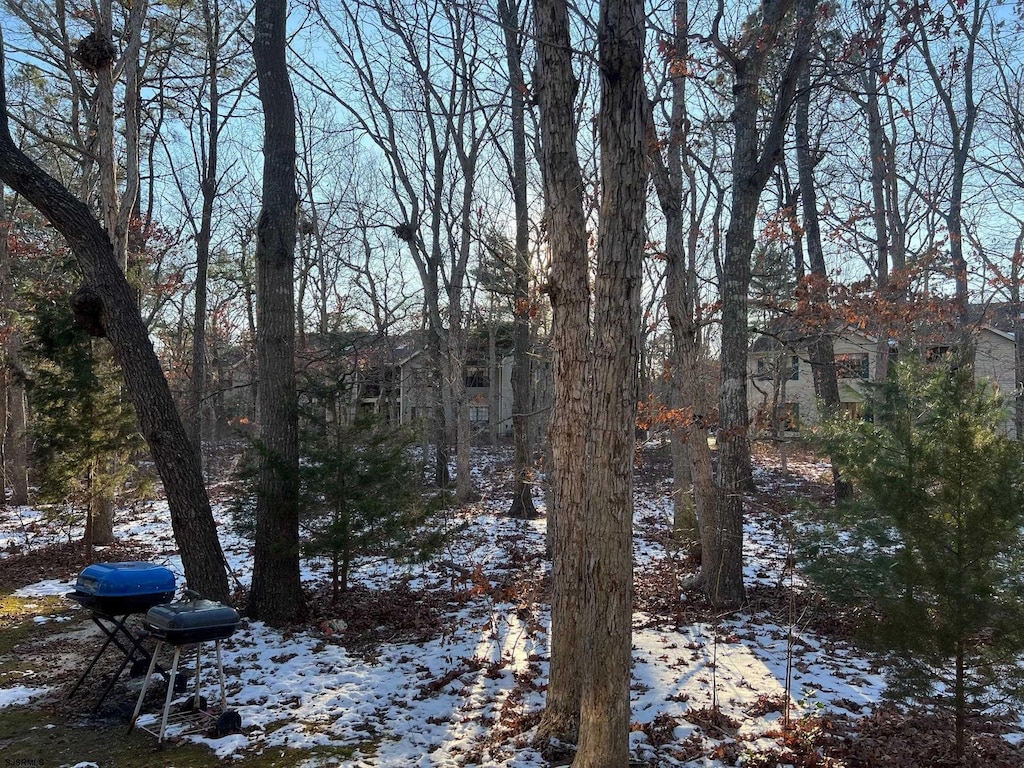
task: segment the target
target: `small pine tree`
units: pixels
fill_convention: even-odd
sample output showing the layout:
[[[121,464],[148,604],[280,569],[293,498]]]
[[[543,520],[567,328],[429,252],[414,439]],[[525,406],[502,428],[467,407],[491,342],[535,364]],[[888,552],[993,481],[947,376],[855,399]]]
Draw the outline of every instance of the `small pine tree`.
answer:
[[[300,470],[302,507],[307,536],[307,551],[329,555],[332,566],[332,596],[335,601],[348,587],[348,580],[356,556],[373,555],[416,560],[427,556],[444,542],[443,532],[427,525],[437,509],[437,504],[423,495],[422,470],[409,456],[415,436],[406,429],[389,427],[375,418],[361,418],[351,425],[336,424],[322,425],[306,433],[302,450],[303,464]]]
[[[966,719],[972,707],[992,704],[995,691],[1022,702],[1022,671],[1016,659],[1024,649],[1024,551],[1020,542],[1024,517],[1024,455],[1019,444],[1003,435],[1004,406],[986,383],[976,383],[969,368],[958,369],[947,360],[929,367],[912,360],[898,364],[872,401],[871,421],[835,420],[822,429],[827,447],[856,487],[856,497],[838,508],[833,518],[808,528],[815,533],[804,537],[808,573],[841,601],[869,606],[866,636],[891,654],[888,694],[908,701],[937,701],[951,708],[955,716],[957,756],[964,756]]]
[[[136,479],[136,490],[143,493],[149,485],[130,458],[144,447],[131,410],[120,406],[120,373],[112,363],[99,361],[93,352],[93,341],[75,322],[68,306],[39,297],[34,306],[32,334],[26,348],[26,357],[31,369],[28,392],[32,415],[31,431],[35,462],[34,478],[41,501],[69,507],[77,519],[77,510],[89,511],[93,497],[122,493],[130,479]],[[86,545],[91,545],[87,522]]]

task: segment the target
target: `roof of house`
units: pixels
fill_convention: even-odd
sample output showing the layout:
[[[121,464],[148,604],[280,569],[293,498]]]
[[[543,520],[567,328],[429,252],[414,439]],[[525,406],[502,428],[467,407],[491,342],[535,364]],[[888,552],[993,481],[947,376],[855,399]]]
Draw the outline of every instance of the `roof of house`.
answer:
[[[772,319],[761,328],[752,327],[751,331],[755,336],[750,347],[750,353],[776,352],[782,349],[801,347],[825,332],[833,337],[854,335],[873,343],[877,340],[872,334],[854,325],[833,321],[822,323],[810,323],[796,316],[784,315]],[[985,304],[972,304],[969,309],[969,323],[976,331],[987,331],[1009,341],[1014,341],[1015,312],[1012,304],[990,302]],[[913,334],[918,338],[936,342],[950,339],[954,331],[953,319],[938,318],[933,324],[918,323]]]

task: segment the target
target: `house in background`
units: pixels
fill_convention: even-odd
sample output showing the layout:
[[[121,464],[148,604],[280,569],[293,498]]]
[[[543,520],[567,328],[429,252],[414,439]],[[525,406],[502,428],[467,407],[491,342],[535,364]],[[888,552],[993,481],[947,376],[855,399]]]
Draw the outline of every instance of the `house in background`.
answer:
[[[781,324],[774,324],[770,331],[755,338],[748,358],[748,404],[752,426],[759,432],[774,432],[776,425],[781,432],[798,432],[802,425],[816,424],[819,418],[811,367],[808,356],[808,336]],[[840,397],[844,410],[852,416],[859,414],[864,398],[862,383],[874,379],[877,361],[877,339],[851,327],[832,335]]]
[[[487,361],[470,360],[465,365],[464,376],[470,423],[474,429],[487,429],[492,419],[497,419],[499,435],[511,434],[511,358],[505,355],[497,363],[497,375],[492,384],[493,373]],[[424,349],[417,349],[400,362],[399,390],[400,422],[404,424],[412,424],[430,417],[437,399],[435,387],[436,371]],[[448,424],[454,424],[451,413],[446,413]]]
[[[752,428],[761,433],[793,433],[820,421],[807,347],[813,337],[799,328],[795,322],[788,318],[771,322],[753,341],[748,356],[748,405]],[[975,377],[987,379],[1007,400],[1008,409],[1012,409],[1014,394],[1018,388],[1015,371],[1016,344],[1012,330],[1012,318],[999,305],[973,312],[979,322],[975,327]],[[845,327],[832,332],[841,405],[848,415],[856,416],[861,413],[866,390],[863,383],[875,380],[879,350],[878,339],[855,327]],[[919,343],[926,358],[943,356],[951,350],[952,344],[933,332]],[[1012,412],[1008,410],[1005,428],[1008,435],[1016,437]],[[889,354],[892,361],[898,358],[899,348],[890,342]]]
[[[470,422],[475,431],[489,431],[493,422],[498,438],[512,437],[513,428],[512,420],[513,412],[512,385],[513,358],[511,354],[502,354],[494,363],[493,371],[488,360],[471,359],[466,363],[464,375]],[[419,348],[400,362],[398,401],[400,410],[399,421],[404,424],[412,424],[430,417],[436,399],[434,378],[436,374],[425,351]],[[543,355],[533,354],[531,360],[531,413],[540,426],[533,431],[538,435],[542,434],[551,398],[550,367]],[[448,412],[448,424],[455,424]]]

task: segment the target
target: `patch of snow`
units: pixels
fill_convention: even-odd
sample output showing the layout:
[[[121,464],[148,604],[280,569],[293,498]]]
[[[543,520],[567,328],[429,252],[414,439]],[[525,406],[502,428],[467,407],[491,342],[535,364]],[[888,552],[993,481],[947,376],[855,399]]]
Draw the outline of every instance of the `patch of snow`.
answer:
[[[53,689],[50,687],[40,687],[36,688],[23,686],[15,686],[8,688],[0,688],[0,708],[17,705],[23,705],[27,703],[34,697],[42,695]]]
[[[401,579],[413,590],[463,589],[464,598],[448,604],[442,633],[427,642],[383,641],[376,647],[356,654],[315,629],[285,632],[248,620],[222,644],[228,707],[241,715],[244,733],[217,739],[194,735],[185,738],[208,745],[220,759],[289,748],[346,747],[355,753],[343,763],[354,767],[487,765],[496,768],[539,768],[547,763],[530,742],[531,732],[501,735],[502,724],[542,709],[548,669],[549,607],[511,589],[475,592],[457,573],[433,563],[409,564],[378,558],[361,558],[351,574],[352,583],[380,591],[384,601],[390,586]],[[792,716],[824,709],[855,712],[879,701],[885,684],[872,660],[852,646],[820,636],[800,624],[791,629],[780,616],[765,612],[739,614],[721,622],[682,625],[638,612],[634,616],[631,704],[633,721],[642,726],[668,715],[678,722],[671,734],[677,743],[699,734],[710,744],[713,736],[685,719],[689,712],[717,704],[724,714],[737,720],[746,746],[778,747],[769,733],[779,731],[779,711],[758,715],[766,699],[781,700],[785,692],[787,657],[792,661]],[[473,478],[481,487],[483,501],[447,516],[443,524],[464,526],[439,557],[480,572],[490,585],[516,585],[526,577],[542,581],[549,566],[543,558],[546,520],[520,521],[503,516],[508,500],[492,485],[508,481],[508,454],[483,453]],[[743,530],[746,586],[771,588],[790,583],[782,524],[770,511],[753,509]],[[155,562],[170,568],[184,587],[181,559],[171,533],[166,502],[154,502],[119,517],[116,531],[119,540],[141,542],[156,550]],[[251,581],[252,543],[235,533],[226,506],[216,505],[218,532],[234,578],[246,585]],[[635,501],[637,532],[646,534],[670,531],[672,508],[668,485],[654,492],[638,489]],[[637,535],[634,550],[637,573],[666,559],[663,535]],[[634,756],[656,764],[679,765],[668,753],[673,744],[656,747],[642,731],[633,731],[629,741]],[[756,467],[757,482],[780,498],[796,490],[780,473]],[[61,594],[71,586],[54,580],[25,586],[14,594],[27,597]],[[207,648],[201,681],[203,695],[216,700],[216,674]],[[303,559],[302,575],[308,582],[326,579],[324,560]],[[32,513],[25,510],[17,521],[0,525],[0,542],[14,539]],[[21,703],[46,689],[19,688],[10,703]],[[333,763],[326,757],[304,761],[311,768]],[[826,474],[828,465],[801,468],[802,472]],[[157,713],[147,712],[139,724],[157,724]],[[703,766],[722,766],[719,761],[701,757]]]

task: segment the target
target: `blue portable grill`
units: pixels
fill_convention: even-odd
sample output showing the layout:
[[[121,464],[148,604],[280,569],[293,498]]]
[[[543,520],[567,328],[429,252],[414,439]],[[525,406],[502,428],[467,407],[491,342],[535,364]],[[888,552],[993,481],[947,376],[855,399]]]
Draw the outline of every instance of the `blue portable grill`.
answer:
[[[146,612],[153,606],[168,603],[173,599],[176,587],[174,573],[167,568],[146,562],[132,561],[128,562],[102,563],[90,565],[82,571],[77,580],[74,592],[68,594],[69,597],[94,611],[109,616],[118,616]]]
[[[97,711],[120,675],[130,663],[137,662],[133,667],[147,665],[152,657],[141,644],[141,638],[129,629],[126,623],[131,615],[146,612],[151,608],[172,601],[175,591],[175,576],[169,568],[146,562],[132,561],[93,564],[83,570],[76,581],[75,590],[65,596],[90,609],[93,622],[100,628],[106,639],[69,694],[69,698],[75,694],[105,652],[112,644],[120,650],[124,656],[116,672],[110,679],[95,707]]]

